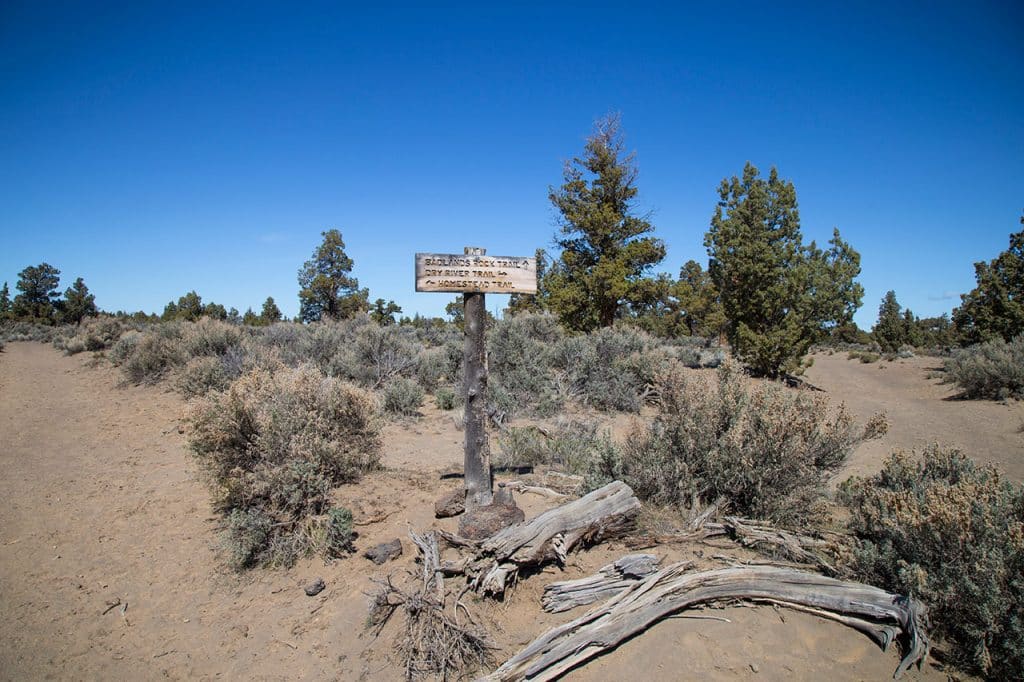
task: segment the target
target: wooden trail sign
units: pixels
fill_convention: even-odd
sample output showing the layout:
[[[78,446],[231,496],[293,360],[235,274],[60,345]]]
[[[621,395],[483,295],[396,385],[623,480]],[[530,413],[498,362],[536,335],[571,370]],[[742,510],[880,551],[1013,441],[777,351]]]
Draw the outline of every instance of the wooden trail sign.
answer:
[[[487,257],[485,248],[465,247],[463,255],[417,253],[415,258],[416,292],[462,292],[464,301],[464,350],[463,355],[465,411],[464,416],[464,477],[467,507],[491,505],[493,494],[493,480],[486,426],[487,412],[487,371],[485,336],[485,293],[537,293],[536,262],[533,257]]]
[[[464,255],[423,253],[417,253],[415,258],[416,292],[491,293],[524,293],[533,294],[537,293],[536,260],[532,257],[485,256],[485,249],[467,248]]]

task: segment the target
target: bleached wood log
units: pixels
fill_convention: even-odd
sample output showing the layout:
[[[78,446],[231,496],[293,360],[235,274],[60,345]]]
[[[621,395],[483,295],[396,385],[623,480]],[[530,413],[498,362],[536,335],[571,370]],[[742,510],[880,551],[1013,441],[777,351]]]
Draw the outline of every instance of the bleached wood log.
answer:
[[[632,554],[624,556],[618,560],[601,568],[597,574],[574,580],[554,582],[546,586],[542,598],[542,606],[545,611],[553,613],[561,612],[609,598],[657,570],[658,556],[651,554]]]
[[[507,682],[521,680],[550,680],[630,638],[667,616],[696,605],[725,600],[765,601],[819,612],[866,633],[885,649],[900,632],[906,639],[903,657],[893,676],[898,679],[911,665],[924,661],[929,649],[928,638],[920,626],[924,608],[915,601],[868,585],[842,581],[813,573],[777,567],[737,567],[687,574],[688,561],[667,567],[632,586],[580,617],[546,632],[482,680]]]
[[[723,524],[731,537],[746,548],[766,550],[792,561],[815,566],[831,575],[836,573],[828,554],[833,543],[826,539],[799,534],[765,525],[759,522],[730,516],[726,518]],[[834,534],[836,542],[840,537]]]
[[[484,594],[501,595],[509,584],[515,580],[521,567],[538,565],[550,561],[564,562],[568,553],[582,543],[593,543],[625,534],[632,527],[641,505],[627,484],[615,481],[583,497],[547,511],[528,521],[508,527],[476,544],[446,533],[439,534],[450,544],[464,547],[475,546],[475,554],[465,567],[473,589]]]

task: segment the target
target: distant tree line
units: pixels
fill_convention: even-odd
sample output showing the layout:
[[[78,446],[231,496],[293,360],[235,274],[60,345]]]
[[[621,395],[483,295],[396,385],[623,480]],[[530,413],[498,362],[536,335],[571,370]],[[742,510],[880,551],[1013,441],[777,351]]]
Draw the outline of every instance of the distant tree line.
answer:
[[[505,313],[547,312],[556,316],[567,331],[586,332],[616,324],[630,324],[667,339],[686,336],[727,340],[734,353],[756,373],[773,376],[796,370],[812,343],[876,343],[886,353],[908,346],[962,346],[997,338],[1008,340],[1024,332],[1024,229],[1010,236],[1010,248],[989,262],[975,263],[977,285],[951,315],[921,319],[900,305],[893,290],[882,299],[877,322],[869,334],[852,321],[862,299],[860,254],[835,230],[825,249],[803,240],[795,186],[772,168],[766,177],[748,162],[740,175],[723,179],[703,243],[708,255],[707,267],[692,259],[684,264],[676,276],[652,271],[666,256],[665,244],[655,234],[650,215],[636,212],[638,172],[634,154],[627,152],[618,116],[599,119],[580,156],[565,164],[562,184],[547,191],[558,216],[554,255],[541,248],[535,252],[539,288],[535,295],[514,294]],[[394,301],[378,298],[370,304],[369,289],[360,287],[339,229],[329,229],[298,273],[299,321],[339,320],[367,314],[380,325],[445,325],[439,318],[401,316],[402,310]],[[61,295],[58,269],[44,262],[20,272],[13,300],[6,283],[0,291],[0,319],[76,324],[100,311],[81,277]],[[160,316],[120,312],[116,315],[140,321],[196,320],[204,316],[252,326],[270,325],[284,318],[272,296],[267,298],[258,314],[206,301],[194,290],[167,304]],[[445,308],[451,324],[462,325],[462,308],[457,298]]]

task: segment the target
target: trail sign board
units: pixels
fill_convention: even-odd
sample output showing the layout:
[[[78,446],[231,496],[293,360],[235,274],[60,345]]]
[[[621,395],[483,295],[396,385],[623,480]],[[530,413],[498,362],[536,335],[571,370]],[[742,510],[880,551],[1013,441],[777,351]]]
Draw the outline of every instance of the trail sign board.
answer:
[[[537,294],[537,282],[536,261],[534,257],[509,257],[484,255],[482,248],[471,254],[450,254],[416,253],[415,258],[415,291],[420,292],[488,293],[500,293],[505,294],[518,293]]]

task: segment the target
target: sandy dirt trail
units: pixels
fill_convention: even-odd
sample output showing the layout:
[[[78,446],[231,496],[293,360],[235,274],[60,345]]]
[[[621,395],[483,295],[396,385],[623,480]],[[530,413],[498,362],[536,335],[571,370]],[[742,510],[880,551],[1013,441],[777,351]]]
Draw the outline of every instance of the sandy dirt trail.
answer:
[[[217,564],[215,515],[179,428],[185,407],[179,397],[161,387],[121,387],[117,370],[81,355],[69,358],[39,344],[11,343],[0,357],[0,638],[0,679],[316,679],[379,680],[402,679],[392,649],[397,626],[393,622],[377,640],[363,634],[370,580],[415,567],[408,542],[400,560],[380,568],[357,556],[328,565],[311,558],[288,570],[252,571],[239,578]],[[839,680],[888,679],[899,660],[895,649],[882,654],[869,640],[844,626],[795,612],[735,607],[711,612],[729,622],[675,617],[571,675],[567,679],[832,679]],[[354,510],[362,548],[432,526],[455,531],[455,519],[434,520],[432,502],[459,482],[439,479],[438,472],[459,463],[461,438],[449,416],[428,408],[420,421],[389,425],[385,431],[385,470],[338,491],[339,501]],[[553,567],[521,584],[504,604],[478,604],[499,648],[495,659],[503,660],[545,630],[578,615],[541,613],[538,600],[545,582],[588,575],[628,550],[613,543],[571,556],[564,571]],[[715,548],[668,546],[657,549],[666,563],[686,558],[706,562]],[[533,495],[519,498],[529,518],[550,504]],[[314,599],[304,595],[302,585],[323,576],[328,588]],[[946,679],[930,664],[907,679]]]

